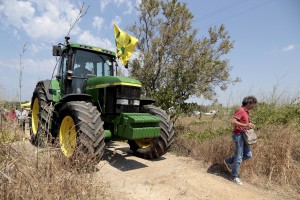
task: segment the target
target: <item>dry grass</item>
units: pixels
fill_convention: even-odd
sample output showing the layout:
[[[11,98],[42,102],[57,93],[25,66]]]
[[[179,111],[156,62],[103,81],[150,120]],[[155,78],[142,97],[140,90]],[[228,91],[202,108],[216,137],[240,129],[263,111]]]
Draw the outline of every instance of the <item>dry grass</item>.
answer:
[[[65,159],[57,151],[53,151],[49,148],[45,148],[40,151],[33,151],[34,147],[30,145],[25,146],[23,141],[15,142],[23,137],[20,130],[7,129],[4,131],[0,132],[0,189],[1,199],[83,199],[107,199],[108,195],[103,183],[95,179],[95,171],[89,171],[71,170],[65,167]],[[28,148],[31,149],[29,153]]]
[[[243,162],[240,175],[245,181],[265,187],[287,186],[291,189],[299,192],[300,184],[300,141],[299,124],[291,124],[281,125],[267,125],[258,131],[258,144],[251,146],[254,157],[250,161]],[[226,115],[212,120],[207,118],[199,120],[192,117],[186,117],[179,119],[176,124],[177,132],[177,139],[175,144],[172,149],[179,154],[189,156],[201,160],[210,165],[216,164],[222,166],[223,160],[234,154],[234,144],[231,138],[231,127],[228,125],[230,117]],[[211,132],[220,132],[220,130],[228,130],[227,132],[215,134],[211,134]],[[227,125],[227,129],[223,128]],[[206,130],[213,130],[209,132]],[[206,135],[205,137],[200,135]]]

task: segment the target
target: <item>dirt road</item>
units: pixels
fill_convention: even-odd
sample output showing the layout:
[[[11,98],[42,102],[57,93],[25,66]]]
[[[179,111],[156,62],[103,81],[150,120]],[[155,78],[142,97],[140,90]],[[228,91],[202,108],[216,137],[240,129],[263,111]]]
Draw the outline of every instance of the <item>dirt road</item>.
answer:
[[[300,197],[291,196],[281,191],[267,191],[246,183],[242,186],[237,185],[228,180],[226,173],[220,173],[212,167],[206,167],[200,162],[187,157],[179,157],[169,153],[158,159],[150,161],[138,158],[132,155],[127,143],[119,142],[111,142],[107,147],[102,161],[96,166],[98,170],[94,172],[96,180],[99,180],[106,185],[108,195],[108,199],[117,200],[220,200],[245,200],[249,199],[253,200],[300,199]],[[29,143],[29,141],[15,143],[13,146],[17,150],[26,150],[28,155],[35,156],[37,149]],[[42,149],[37,151],[44,151]]]
[[[110,186],[110,190],[115,191],[111,199],[162,200],[220,200],[218,199],[227,200],[262,199],[266,200],[271,199],[289,199],[292,197],[286,197],[277,192],[272,192],[260,189],[246,183],[242,186],[237,185],[227,179],[228,175],[213,173],[214,170],[206,167],[198,161],[185,157],[179,157],[172,154],[168,153],[159,159],[151,161],[138,158],[132,155],[127,144],[119,142],[113,142],[108,148],[102,162],[97,166],[100,170],[96,174]]]

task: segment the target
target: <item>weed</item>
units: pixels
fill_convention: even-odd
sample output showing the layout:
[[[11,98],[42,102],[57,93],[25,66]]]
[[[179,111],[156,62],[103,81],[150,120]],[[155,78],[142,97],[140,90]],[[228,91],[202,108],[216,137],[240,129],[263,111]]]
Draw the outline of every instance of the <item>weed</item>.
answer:
[[[251,146],[254,157],[248,161],[243,162],[240,175],[245,181],[268,186],[274,185],[289,186],[297,190],[300,185],[300,104],[277,105],[264,103],[260,103],[257,109],[251,111],[251,120],[255,123],[258,128],[258,143]],[[179,118],[176,124],[176,128],[179,126],[175,144],[173,146],[172,150],[178,154],[192,157],[203,161],[209,164],[213,164],[217,163],[222,164],[224,159],[230,156],[234,153],[234,145],[231,136],[232,127],[230,127],[230,118],[233,116],[224,115],[212,120],[208,118],[199,120],[192,117]]]
[[[61,158],[60,154],[54,151],[49,147],[38,149],[29,144],[28,141],[22,141],[16,142],[16,140],[20,140],[21,131],[16,128],[16,135],[12,129],[7,129],[4,131],[0,132],[1,139],[0,140],[0,183],[0,191],[2,199],[108,199],[107,194],[103,183],[95,178],[93,171],[77,171],[66,170],[64,163],[66,158]]]

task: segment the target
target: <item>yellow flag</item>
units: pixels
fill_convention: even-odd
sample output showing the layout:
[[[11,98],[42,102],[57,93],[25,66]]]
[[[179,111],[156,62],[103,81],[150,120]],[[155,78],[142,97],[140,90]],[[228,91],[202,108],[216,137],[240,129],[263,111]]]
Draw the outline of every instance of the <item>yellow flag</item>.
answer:
[[[127,65],[129,59],[134,51],[134,49],[138,41],[136,38],[128,34],[122,30],[115,24],[114,25],[114,30],[115,40],[116,44],[117,56],[120,60],[120,61],[123,65]]]

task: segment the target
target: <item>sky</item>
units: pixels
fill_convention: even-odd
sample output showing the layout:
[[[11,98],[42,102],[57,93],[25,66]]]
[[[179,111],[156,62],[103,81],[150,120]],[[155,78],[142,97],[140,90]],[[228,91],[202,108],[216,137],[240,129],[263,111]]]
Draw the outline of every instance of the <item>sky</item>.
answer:
[[[234,43],[233,51],[223,57],[229,60],[231,78],[238,77],[243,81],[234,85],[230,85],[226,91],[216,90],[218,101],[224,105],[230,105],[239,103],[245,95],[254,95],[261,101],[274,95],[295,98],[300,96],[300,11],[300,0],[179,0],[185,3],[194,17],[193,28],[198,29],[197,37],[201,38],[205,37],[210,26],[224,25]],[[30,100],[36,84],[39,80],[51,79],[56,63],[56,58],[52,56],[52,45],[64,42],[64,37],[68,32],[70,24],[78,15],[80,3],[84,2],[86,7],[89,6],[87,13],[79,22],[70,34],[71,42],[83,43],[104,48],[115,51],[113,27],[114,22],[123,30],[139,18],[135,7],[143,2],[139,0],[88,0],[84,1],[70,0],[0,0],[0,42],[1,46],[0,53],[0,98],[7,100],[18,100],[19,92],[19,76],[20,60],[22,60],[24,66],[21,95],[23,101]],[[188,101],[203,104],[210,103],[200,98],[192,98]],[[26,50],[20,59],[25,44]]]

